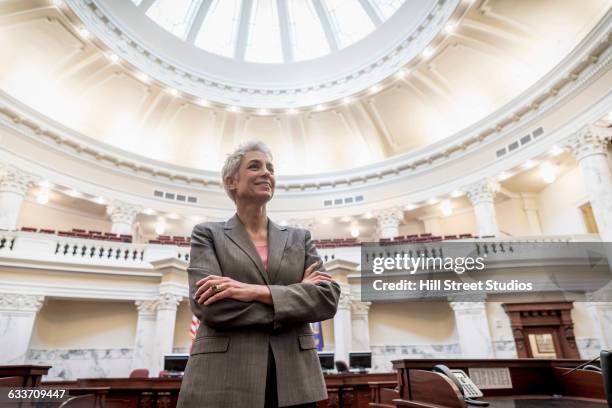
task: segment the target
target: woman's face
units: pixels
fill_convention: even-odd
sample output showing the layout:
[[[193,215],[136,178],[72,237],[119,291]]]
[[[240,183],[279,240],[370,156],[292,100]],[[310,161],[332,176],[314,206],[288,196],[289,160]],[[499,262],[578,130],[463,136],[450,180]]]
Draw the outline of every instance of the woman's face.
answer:
[[[236,201],[243,200],[251,200],[257,202],[265,203],[273,197],[275,186],[274,167],[265,154],[258,151],[250,151],[245,154],[240,165],[238,173],[238,180],[231,179],[230,183],[230,187],[235,189],[235,193]]]

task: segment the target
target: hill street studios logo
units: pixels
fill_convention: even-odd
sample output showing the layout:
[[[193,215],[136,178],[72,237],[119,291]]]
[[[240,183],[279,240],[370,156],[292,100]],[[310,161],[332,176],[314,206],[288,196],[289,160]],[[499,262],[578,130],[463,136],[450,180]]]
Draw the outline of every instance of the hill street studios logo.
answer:
[[[465,241],[397,244],[392,243],[366,243],[362,245],[361,262],[362,301],[383,300],[447,300],[448,295],[459,301],[481,300],[495,294],[531,294],[531,300],[544,299],[547,293],[555,292],[575,296],[574,300],[584,299],[585,294],[603,301],[612,301],[610,285],[612,278],[608,259],[612,259],[612,247],[610,243],[558,242],[535,243],[529,242],[504,242],[476,240]]]

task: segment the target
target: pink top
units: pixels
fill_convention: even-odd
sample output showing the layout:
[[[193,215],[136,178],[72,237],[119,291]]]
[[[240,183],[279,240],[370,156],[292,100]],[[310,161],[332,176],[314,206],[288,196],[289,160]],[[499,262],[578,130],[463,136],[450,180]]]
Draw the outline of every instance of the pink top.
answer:
[[[268,265],[268,246],[266,245],[255,245],[257,251],[262,261],[263,266],[267,271]]]

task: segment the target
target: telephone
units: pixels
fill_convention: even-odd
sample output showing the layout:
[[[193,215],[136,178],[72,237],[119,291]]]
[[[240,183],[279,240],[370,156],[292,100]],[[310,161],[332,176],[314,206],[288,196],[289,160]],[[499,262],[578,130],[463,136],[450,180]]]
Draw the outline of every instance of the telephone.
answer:
[[[483,397],[483,394],[464,371],[456,369],[451,370],[445,365],[440,364],[433,367],[433,371],[440,373],[446,376],[457,386],[464,398],[464,400],[467,404],[476,406],[485,407],[489,406],[488,402],[476,400],[472,398],[478,398]]]

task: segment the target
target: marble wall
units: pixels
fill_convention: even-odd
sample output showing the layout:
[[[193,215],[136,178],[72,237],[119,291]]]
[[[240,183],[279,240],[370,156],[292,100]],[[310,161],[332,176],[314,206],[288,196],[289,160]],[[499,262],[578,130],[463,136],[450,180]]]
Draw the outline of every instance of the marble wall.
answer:
[[[581,358],[587,360],[593,359],[599,355],[602,349],[599,339],[593,338],[576,338],[576,342]]]
[[[60,380],[74,380],[78,378],[101,378],[128,377],[131,370],[132,354],[132,349],[118,348],[113,349],[69,349],[65,350],[55,349],[29,349],[26,355],[26,364],[36,364],[51,365],[48,375],[43,377],[43,381]]]
[[[400,359],[437,358],[443,359],[448,358],[461,358],[460,344],[442,344],[440,345],[395,345],[371,346],[372,356],[372,371],[377,372],[388,372],[393,370],[391,361]]]

